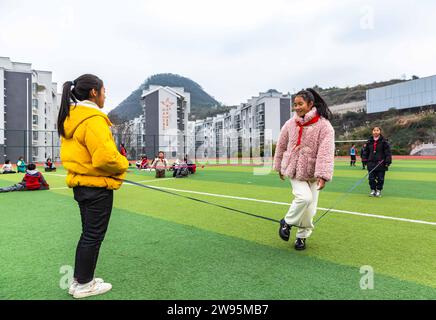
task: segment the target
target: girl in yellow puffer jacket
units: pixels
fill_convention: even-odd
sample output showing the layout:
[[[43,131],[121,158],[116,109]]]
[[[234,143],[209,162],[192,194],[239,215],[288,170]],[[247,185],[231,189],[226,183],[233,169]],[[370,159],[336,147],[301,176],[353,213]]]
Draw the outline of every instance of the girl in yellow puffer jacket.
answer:
[[[112,124],[106,115],[100,109],[104,108],[105,96],[105,89],[102,80],[95,75],[85,74],[73,81],[64,82],[60,109],[58,117],[58,132],[61,137],[61,161],[68,172],[66,181],[68,186],[73,188],[74,197],[80,208],[82,223],[82,233],[76,249],[74,279],[69,291],[76,299],[104,293],[112,288],[111,283],[105,283],[101,278],[94,278],[94,274],[101,244],[107,231],[113,204],[113,191],[120,188],[128,166],[128,160],[118,152],[109,128]]]

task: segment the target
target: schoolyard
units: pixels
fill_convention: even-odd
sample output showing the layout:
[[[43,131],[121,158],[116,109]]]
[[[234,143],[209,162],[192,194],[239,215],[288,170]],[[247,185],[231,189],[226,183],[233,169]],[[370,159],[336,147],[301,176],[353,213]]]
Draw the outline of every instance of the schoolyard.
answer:
[[[283,242],[278,235],[278,223],[128,184],[116,192],[110,226],[101,250],[96,275],[113,284],[113,290],[106,294],[88,299],[436,299],[436,160],[416,160],[396,160],[386,175],[385,189],[381,198],[370,198],[367,179],[360,185],[317,224],[305,251],[299,252],[293,249],[294,228],[290,242]],[[48,191],[1,193],[0,228],[0,299],[72,299],[65,289],[66,280],[73,266],[75,249],[80,233],[80,214],[71,190],[65,187],[65,170],[58,168],[57,172],[44,174],[52,190]],[[274,172],[260,175],[254,174],[252,166],[206,166],[187,178],[175,179],[168,174],[166,179],[156,180],[152,172],[130,169],[127,179],[180,194],[279,220],[284,216],[292,199],[289,182],[282,182]],[[367,173],[359,167],[350,167],[347,161],[337,160],[335,166],[334,180],[320,193],[318,217]],[[21,181],[22,174],[0,175],[0,187]],[[362,279],[370,269],[374,271],[373,289],[362,289]]]

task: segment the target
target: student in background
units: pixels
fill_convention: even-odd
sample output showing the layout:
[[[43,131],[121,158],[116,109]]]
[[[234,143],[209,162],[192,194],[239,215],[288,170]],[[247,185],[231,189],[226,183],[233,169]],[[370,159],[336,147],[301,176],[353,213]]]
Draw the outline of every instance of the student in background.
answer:
[[[54,164],[51,159],[52,158],[48,158],[45,163],[45,172],[55,172],[56,170],[56,168]]]
[[[392,162],[391,148],[386,138],[383,137],[381,133],[381,128],[376,126],[372,131],[372,137],[368,140],[366,144],[365,153],[367,156],[367,169],[370,173],[368,179],[369,177],[369,185],[371,190],[370,195],[372,197],[381,197],[381,191],[383,190],[385,178],[385,174]]]
[[[148,169],[149,167],[148,159],[147,156],[143,156],[140,164],[140,169]]]
[[[349,153],[350,153],[351,160],[350,162],[350,166],[355,166],[356,160],[357,149],[356,148],[354,144],[353,144],[350,149]]]
[[[23,157],[21,156],[20,156],[17,162],[17,171],[23,173],[27,172],[26,171],[26,164]]]
[[[36,168],[35,164],[30,163],[27,170],[25,175],[22,180],[22,181],[14,185],[7,187],[0,188],[0,193],[6,192],[19,191],[43,190],[48,190],[49,186],[43,176]]]
[[[164,178],[165,176],[165,171],[166,171],[168,167],[168,162],[166,158],[165,160],[165,154],[162,150],[158,153],[158,157],[155,159],[153,163],[153,167],[155,168],[156,174],[156,178]]]
[[[127,152],[125,147],[123,143],[121,143],[120,146],[120,151],[121,155],[122,155],[127,158]]]
[[[188,166],[189,171],[192,175],[193,174],[196,172],[196,165],[193,161],[188,158],[188,154],[187,156],[186,154],[184,160]]]
[[[6,159],[4,165],[2,167],[2,173],[5,174],[13,174],[17,172],[13,170],[13,168],[12,164],[11,164],[9,159]]]

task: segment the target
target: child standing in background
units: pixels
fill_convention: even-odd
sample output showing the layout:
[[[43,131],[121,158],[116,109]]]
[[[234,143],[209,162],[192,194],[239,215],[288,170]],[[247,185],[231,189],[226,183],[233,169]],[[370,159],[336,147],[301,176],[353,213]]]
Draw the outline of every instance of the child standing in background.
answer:
[[[356,157],[357,151],[355,145],[353,144],[350,149],[350,158],[351,156],[350,166],[355,166],[356,161]]]

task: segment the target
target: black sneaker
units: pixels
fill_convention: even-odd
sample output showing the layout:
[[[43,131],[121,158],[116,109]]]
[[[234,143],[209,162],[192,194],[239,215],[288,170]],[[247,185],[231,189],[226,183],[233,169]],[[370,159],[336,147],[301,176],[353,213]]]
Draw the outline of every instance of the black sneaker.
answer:
[[[306,246],[305,243],[306,239],[304,238],[297,238],[295,242],[295,249],[298,250],[304,250]]]
[[[284,219],[283,218],[280,222],[279,235],[281,239],[285,241],[289,241],[290,233],[291,226],[286,223]]]

